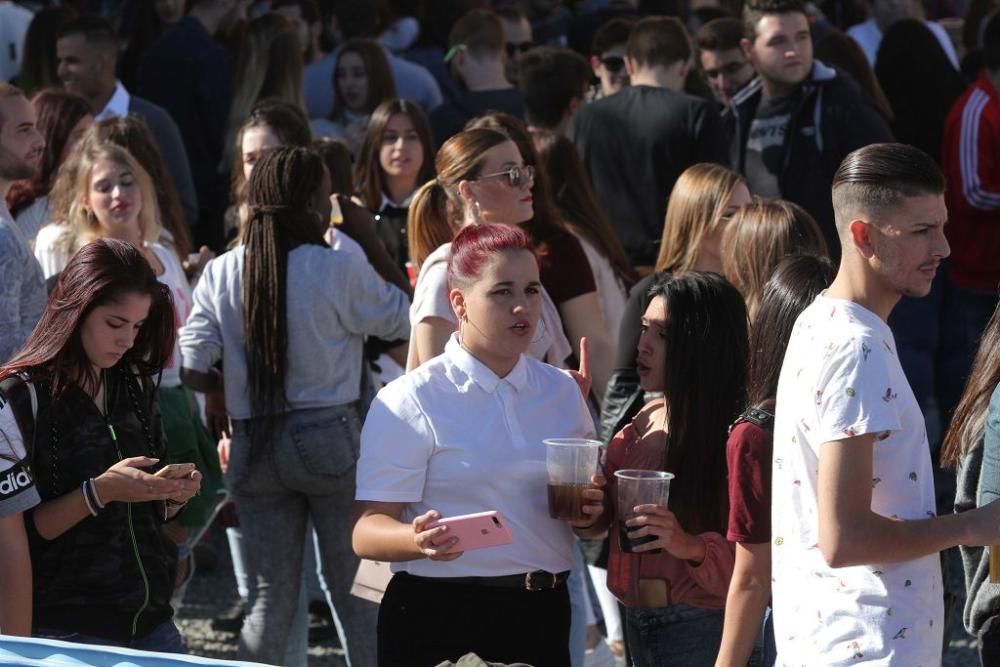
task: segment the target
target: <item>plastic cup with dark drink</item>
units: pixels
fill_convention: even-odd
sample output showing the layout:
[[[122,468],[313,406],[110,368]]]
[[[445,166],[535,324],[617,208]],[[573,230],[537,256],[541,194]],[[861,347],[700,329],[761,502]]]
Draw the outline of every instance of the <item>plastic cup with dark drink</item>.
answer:
[[[668,502],[670,482],[675,477],[672,473],[648,470],[626,469],[614,472],[617,489],[616,500],[619,546],[622,553],[632,553],[634,547],[657,540],[655,536],[650,535],[637,538],[629,538],[629,531],[638,529],[628,527],[625,522],[635,516],[634,507],[641,505],[656,505],[666,508]]]
[[[548,476],[548,505],[550,517],[555,519],[584,520],[589,516],[583,513],[583,491],[592,487],[592,477],[596,473],[600,454],[601,442],[594,440],[578,438],[567,438],[563,439],[547,439],[543,441],[546,446],[546,460]]]

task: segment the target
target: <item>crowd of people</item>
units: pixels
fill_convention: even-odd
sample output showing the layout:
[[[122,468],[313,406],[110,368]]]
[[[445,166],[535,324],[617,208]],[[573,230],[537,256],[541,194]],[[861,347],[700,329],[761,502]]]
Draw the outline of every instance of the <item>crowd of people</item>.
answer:
[[[223,509],[243,614],[238,657],[268,664],[305,665],[310,599],[327,604],[349,665],[527,664],[542,667],[757,665],[940,665],[956,588],[942,577],[942,554],[957,546],[965,571],[964,623],[987,666],[1000,659],[1000,492],[1000,6],[993,0],[959,2],[750,0],[521,2],[498,0],[91,0],[0,3],[0,633],[182,654],[186,647],[173,617],[195,572],[195,548]],[[555,438],[603,448],[568,517],[554,510],[545,442]],[[668,497],[635,505],[623,490],[637,472],[672,480]],[[489,547],[462,529],[481,512],[508,538]]]

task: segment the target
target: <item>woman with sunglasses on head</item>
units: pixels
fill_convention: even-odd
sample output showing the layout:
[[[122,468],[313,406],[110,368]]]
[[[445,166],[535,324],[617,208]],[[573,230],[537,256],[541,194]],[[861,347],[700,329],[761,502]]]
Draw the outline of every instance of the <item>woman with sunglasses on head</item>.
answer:
[[[224,391],[233,429],[226,479],[240,517],[250,579],[249,612],[241,634],[240,657],[273,664],[283,659],[298,598],[307,520],[314,524],[330,600],[345,631],[341,638],[352,666],[374,665],[375,606],[348,593],[358,562],[350,547],[350,506],[354,498],[353,478],[359,443],[363,336],[405,337],[408,300],[404,292],[385,283],[362,257],[329,249],[324,237],[330,215],[329,178],[321,158],[309,149],[271,148],[256,162],[247,185],[248,218],[240,245],[210,262],[194,292],[194,308],[181,332],[184,382],[198,391]],[[213,367],[222,359],[222,373]]]
[[[649,303],[649,288],[658,280],[668,274],[680,274],[692,270],[722,273],[721,241],[730,216],[742,206],[752,201],[745,179],[734,171],[715,164],[701,163],[688,168],[679,177],[670,196],[654,275],[646,277],[632,288],[619,329],[618,346],[612,378],[606,390],[600,425],[601,437],[607,440],[620,430],[636,413],[642,405],[644,395],[636,369],[636,352],[641,330],[641,318]]]
[[[529,220],[533,214],[531,190],[534,169],[526,165],[516,145],[506,134],[490,129],[470,129],[459,133],[447,141],[438,152],[435,161],[438,176],[421,187],[411,204],[408,224],[409,256],[419,271],[410,312],[411,331],[407,370],[412,370],[442,353],[448,340],[458,327],[458,320],[447,299],[447,264],[452,239],[466,224],[499,223],[515,226]],[[543,287],[541,323],[528,348],[529,355],[561,367],[572,351],[563,333],[558,312]]]
[[[185,652],[180,635],[171,618],[170,599],[174,589],[176,549],[161,533],[161,523],[173,520],[199,488],[201,475],[188,464],[164,469],[166,453],[154,383],[174,348],[175,318],[168,289],[159,282],[143,254],[134,245],[117,239],[99,239],[80,248],[60,274],[44,315],[22,350],[0,370],[4,432],[25,451],[41,502],[23,514],[31,553],[34,635],[82,643],[126,646],[142,650]]]
[[[605,468],[608,482],[604,513],[595,528],[610,528],[608,587],[625,607],[625,626],[628,650],[634,667],[658,667],[664,665],[709,665],[715,659],[722,633],[726,592],[733,566],[733,548],[725,536],[728,503],[726,493],[726,428],[744,406],[748,342],[746,311],[740,293],[718,274],[690,271],[681,274],[659,276],[649,292],[650,302],[644,314],[637,352],[637,368],[643,391],[663,396],[650,402],[610,441]],[[667,506],[653,504],[619,507],[616,471],[637,470],[672,472]]]
[[[469,126],[495,129],[508,135],[517,146],[527,166],[534,168],[530,195],[533,209],[533,216],[523,224],[524,230],[529,233],[537,249],[543,285],[557,307],[565,334],[573,346],[575,359],[579,359],[578,341],[586,339],[589,347],[593,378],[594,402],[599,407],[611,373],[614,350],[600,303],[592,270],[581,243],[567,228],[553,199],[549,178],[525,123],[516,117],[501,113],[492,113],[471,122]]]
[[[726,445],[729,509],[726,538],[735,545],[735,561],[725,605],[726,612],[721,645],[715,664],[719,667],[745,667],[754,655],[753,664],[769,667],[775,663],[774,635],[768,606],[771,592],[771,564],[770,497],[773,429],[778,378],[789,338],[797,317],[832,281],[835,271],[828,257],[803,254],[784,258],[777,266],[762,292],[751,329],[747,405],[731,427]]]
[[[568,522],[548,517],[545,437],[593,437],[593,424],[578,387],[569,374],[526,355],[535,334],[543,304],[538,265],[528,236],[516,227],[497,224],[466,225],[451,244],[447,261],[448,301],[461,325],[440,355],[380,391],[365,420],[357,487],[359,518],[354,529],[353,546],[360,556],[393,563],[394,575],[383,598],[379,616],[379,665],[432,665],[473,652],[486,661],[554,666],[569,665],[569,596],[565,581],[573,562],[572,528],[585,532],[601,511],[602,492],[595,486],[582,492],[583,519]],[[427,525],[438,518],[496,510],[513,536],[513,544],[460,552],[461,544],[446,528]],[[483,436],[470,439],[473,430]]]

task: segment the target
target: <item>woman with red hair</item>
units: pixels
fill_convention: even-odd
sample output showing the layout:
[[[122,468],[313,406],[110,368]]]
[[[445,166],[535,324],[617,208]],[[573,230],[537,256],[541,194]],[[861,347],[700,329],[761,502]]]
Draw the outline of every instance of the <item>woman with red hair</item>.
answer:
[[[571,375],[526,354],[534,337],[543,305],[538,262],[526,232],[512,226],[485,223],[463,227],[451,244],[447,268],[448,300],[460,326],[440,354],[386,387],[375,398],[363,428],[357,479],[358,518],[352,540],[358,556],[393,563],[394,574],[380,606],[378,636],[379,665],[434,664],[474,652],[486,661],[554,666],[569,665],[570,602],[566,579],[574,561],[573,531],[586,532],[600,514],[603,494],[597,486],[584,491],[583,520],[552,519],[546,511],[546,437],[593,438],[595,428],[577,383]],[[466,552],[450,552],[457,542],[444,527],[428,527],[436,518],[497,510],[516,534],[513,544]]]

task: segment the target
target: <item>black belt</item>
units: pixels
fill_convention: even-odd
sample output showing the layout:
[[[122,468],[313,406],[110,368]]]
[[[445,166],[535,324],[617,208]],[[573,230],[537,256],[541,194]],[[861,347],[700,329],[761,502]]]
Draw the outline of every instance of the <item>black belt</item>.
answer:
[[[424,577],[408,575],[427,582],[475,585],[490,587],[519,589],[529,591],[553,590],[567,581],[570,571],[555,573],[543,571],[534,571],[529,573],[492,577]]]

